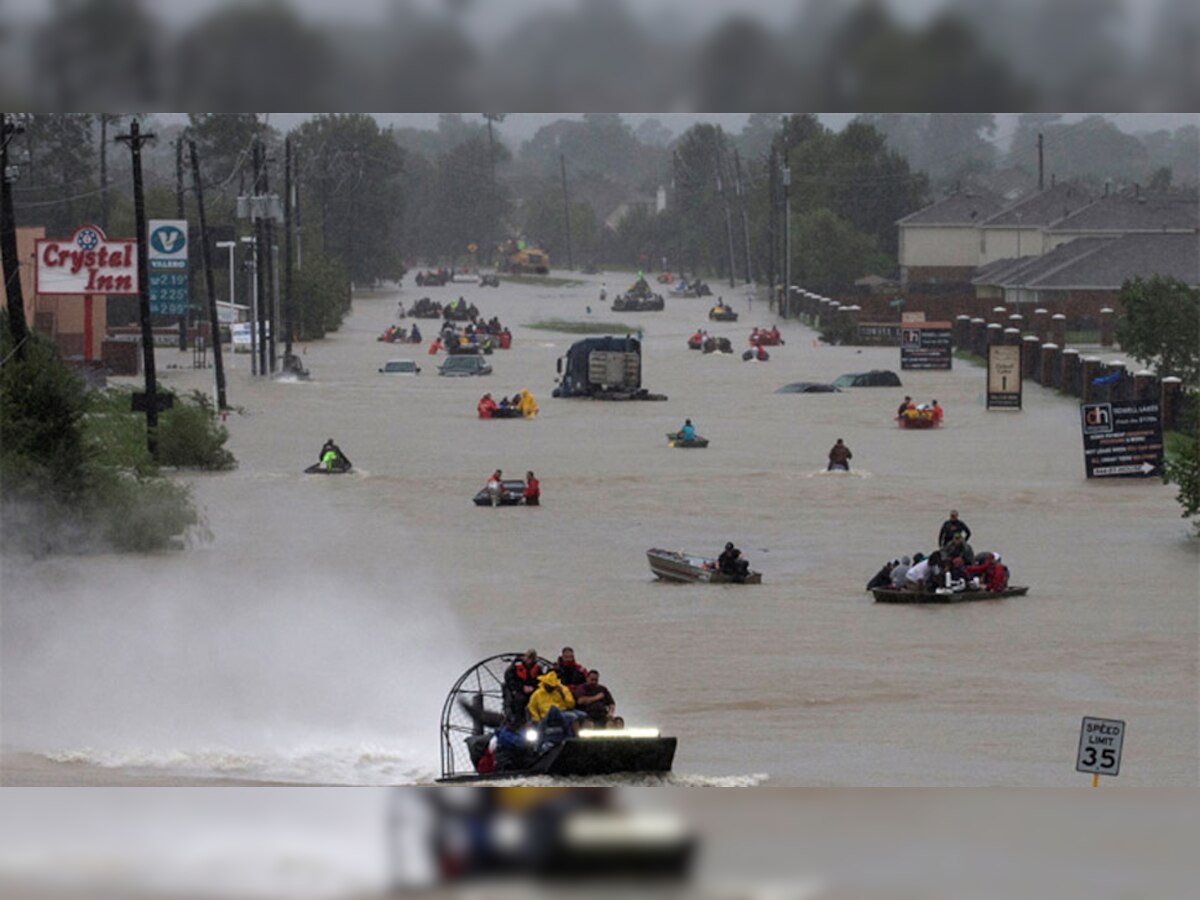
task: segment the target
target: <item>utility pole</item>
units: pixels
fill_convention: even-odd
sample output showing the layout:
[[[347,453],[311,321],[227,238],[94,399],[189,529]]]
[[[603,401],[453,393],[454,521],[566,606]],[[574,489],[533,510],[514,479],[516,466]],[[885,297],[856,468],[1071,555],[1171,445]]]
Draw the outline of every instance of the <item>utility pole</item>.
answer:
[[[572,250],[570,211],[565,168],[565,155],[560,153],[560,161],[563,195],[567,253],[569,270],[574,270]]]
[[[296,270],[302,270],[302,236],[303,232],[302,219],[302,212],[300,184],[300,149],[298,146],[293,163],[293,183],[292,190],[294,195],[295,217],[294,221],[295,251],[296,255],[295,264]]]
[[[786,115],[783,120],[783,156],[782,179],[784,194],[784,220],[783,224],[784,240],[784,290],[780,308],[780,315],[786,317],[790,307],[791,273],[790,212],[790,196],[791,174],[789,155],[788,134],[788,120]]]
[[[769,308],[774,305],[777,271],[777,238],[778,192],[777,176],[778,154],[773,141],[769,159],[769,190],[768,241],[769,247],[768,266]]]
[[[208,301],[209,319],[216,380],[218,411],[227,409],[226,387],[223,364],[220,325],[217,309],[209,242],[206,223],[201,173],[195,141],[189,139],[189,148],[197,206],[202,256]],[[231,291],[230,304],[235,303]]]
[[[259,301],[255,326],[258,337],[257,349],[258,355],[258,374],[264,376],[268,374],[267,363],[266,330],[267,312],[266,308],[269,302],[269,295],[266,290],[265,273],[267,249],[264,222],[257,209],[262,193],[262,173],[264,152],[261,139],[256,139],[254,146],[254,180],[252,201],[252,221],[255,237],[254,245],[255,263],[255,287]]]
[[[291,137],[289,133],[285,138],[284,203],[284,230],[285,234],[284,255],[284,302],[285,358],[291,356],[293,335],[295,323],[292,288],[292,252],[293,238],[292,227],[293,223],[292,210],[292,167],[293,163]]]
[[[184,196],[183,141],[182,135],[175,140],[176,190],[176,218],[182,220],[186,220]],[[180,318],[179,350],[187,351],[187,343],[189,316],[191,304],[190,289],[190,280],[189,278],[188,295],[188,309]],[[185,225],[185,232],[188,230]]]
[[[99,168],[100,176],[100,198],[101,202],[100,217],[100,224],[102,229],[107,230],[108,226],[109,199],[108,194],[107,159],[107,136],[110,114],[103,113],[99,114],[100,124]]]
[[[24,126],[10,121],[7,114],[0,112],[0,255],[3,259],[3,275],[6,292],[9,327],[18,357],[24,357],[24,344],[28,336],[18,255],[15,216],[13,205],[11,184],[16,172],[9,168],[9,146],[16,136],[24,132]]]
[[[1044,189],[1044,177],[1043,134],[1039,132],[1037,141],[1038,163],[1038,187],[1039,193]]]
[[[263,202],[268,207],[264,222],[264,229],[266,241],[263,251],[267,266],[265,275],[267,314],[268,329],[267,346],[269,367],[267,371],[273,376],[276,371],[276,343],[278,331],[278,280],[275,257],[274,210],[269,188],[269,175],[268,160],[264,146],[263,156],[262,183]]]
[[[131,150],[138,268],[139,319],[141,325],[145,382],[145,412],[147,419],[147,445],[151,457],[155,459],[157,452],[157,431],[159,400],[156,388],[156,378],[154,345],[150,314],[147,256],[147,233],[141,152],[142,145],[156,137],[153,133],[141,135],[139,123],[136,118],[131,122],[129,135],[117,135],[116,141],[127,144]]]
[[[749,285],[753,282],[752,275],[750,245],[748,226],[748,219],[746,209],[745,196],[742,189],[740,155],[739,151],[735,148],[734,152],[735,168],[735,185],[737,201],[741,214],[745,252],[745,274],[746,284]]]

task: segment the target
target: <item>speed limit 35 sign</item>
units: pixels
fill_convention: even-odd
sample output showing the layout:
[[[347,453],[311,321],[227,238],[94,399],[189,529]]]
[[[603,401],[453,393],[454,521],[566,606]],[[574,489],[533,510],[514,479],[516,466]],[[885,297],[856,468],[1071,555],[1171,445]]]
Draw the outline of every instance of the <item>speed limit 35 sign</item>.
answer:
[[[1076,771],[1091,773],[1095,775],[1117,776],[1119,774],[1125,722],[1120,720],[1084,717],[1082,721],[1076,767]]]

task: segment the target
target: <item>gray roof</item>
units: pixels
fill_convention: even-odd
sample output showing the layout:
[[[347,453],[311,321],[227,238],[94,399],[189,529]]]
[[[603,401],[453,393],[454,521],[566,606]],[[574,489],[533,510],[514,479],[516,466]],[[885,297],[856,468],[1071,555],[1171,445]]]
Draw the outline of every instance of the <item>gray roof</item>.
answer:
[[[1200,232],[1186,233],[1129,234],[1119,237],[1093,237],[1076,239],[1041,257],[1021,260],[999,260],[981,268],[972,280],[975,284],[1059,290],[1076,289],[1119,290],[1125,281],[1136,277],[1149,278],[1155,275],[1175,278],[1192,286],[1200,286]]]
[[[1050,233],[1075,232],[1110,232],[1123,233],[1133,231],[1152,232],[1193,230],[1200,226],[1200,204],[1195,190],[1160,193],[1141,192],[1140,196],[1129,191],[1104,197],[1060,220],[1047,229]]]
[[[991,217],[983,223],[984,227],[1011,227],[1034,228],[1049,225],[1091,204],[1096,198],[1095,194],[1076,184],[1063,183],[1025,197],[1012,204]]]
[[[903,226],[976,226],[1002,209],[1004,200],[988,191],[973,190],[953,194],[898,220],[896,224]]]

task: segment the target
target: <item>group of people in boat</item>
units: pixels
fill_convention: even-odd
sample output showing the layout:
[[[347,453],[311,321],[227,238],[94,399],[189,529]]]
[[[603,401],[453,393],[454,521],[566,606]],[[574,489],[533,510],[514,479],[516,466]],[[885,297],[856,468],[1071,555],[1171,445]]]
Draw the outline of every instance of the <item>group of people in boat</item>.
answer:
[[[944,416],[944,411],[935,398],[928,404],[916,404],[910,396],[906,396],[897,409],[896,420],[919,420],[940,426]]]
[[[927,556],[920,552],[886,562],[866,586],[869,591],[880,588],[928,593],[953,593],[982,590],[1001,594],[1008,586],[1010,572],[997,551],[976,553],[970,544],[971,530],[955,510],[951,510],[948,519],[942,523],[938,536],[938,548]]]
[[[699,329],[688,338],[688,349],[699,350],[705,353],[734,353],[732,343],[728,338],[711,335],[704,329]]]
[[[491,393],[485,393],[477,405],[478,416],[482,419],[523,417],[528,418],[536,417],[538,410],[538,406],[534,397],[525,387],[510,397],[502,397],[499,402],[494,400]]]
[[[390,326],[376,339],[383,342],[421,344],[424,339],[416,322],[410,330],[394,324]]]
[[[752,361],[765,362],[769,360],[770,356],[762,343],[753,345],[742,353],[742,357],[743,361]]]
[[[508,491],[505,486],[502,470],[498,468],[489,477],[485,487],[493,507],[499,506],[505,499],[512,499],[515,495]],[[527,471],[520,499],[527,506],[540,506],[540,484],[533,471]]]
[[[445,323],[439,334],[431,344],[428,353],[434,355],[444,349],[449,353],[462,352],[489,352],[495,348],[511,349],[512,335],[509,329],[501,325],[496,317],[486,323],[468,322],[461,332],[449,321]]]
[[[564,647],[553,666],[544,668],[536,650],[530,649],[508,666],[503,677],[503,721],[489,737],[485,751],[473,761],[477,772],[485,774],[526,769],[541,754],[584,729],[602,730],[624,728],[624,720],[615,714],[617,705],[612,693],[600,680],[600,671],[588,669],[576,661],[573,647]]]
[[[765,345],[773,346],[785,343],[780,334],[779,330],[775,325],[768,329],[755,327],[750,334],[749,341],[752,345],[760,346]]]

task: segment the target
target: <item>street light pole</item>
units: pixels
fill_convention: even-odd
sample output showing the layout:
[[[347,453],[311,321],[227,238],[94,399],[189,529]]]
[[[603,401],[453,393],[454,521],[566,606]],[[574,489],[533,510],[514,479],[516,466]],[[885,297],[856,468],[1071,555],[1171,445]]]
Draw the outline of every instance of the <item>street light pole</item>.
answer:
[[[790,222],[790,195],[791,175],[788,142],[788,121],[786,115],[783,119],[783,156],[782,179],[784,194],[784,220],[783,224],[784,234],[784,293],[781,303],[780,314],[786,317],[787,311],[790,301],[791,279]]]
[[[251,248],[249,260],[251,279],[251,314],[250,319],[252,375],[259,375],[258,355],[259,340],[258,303],[258,290],[257,240],[255,236],[247,236],[240,238],[241,242],[249,244]]]

